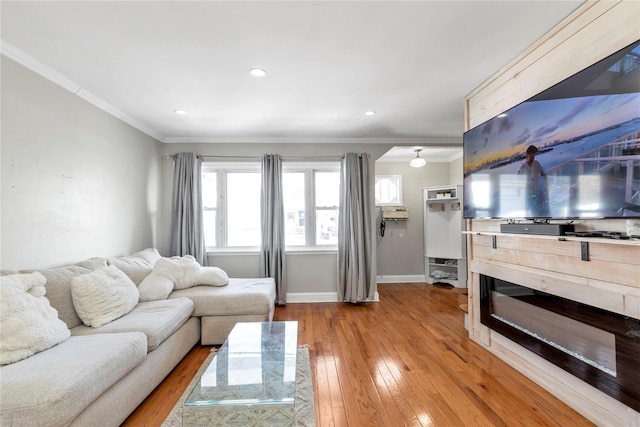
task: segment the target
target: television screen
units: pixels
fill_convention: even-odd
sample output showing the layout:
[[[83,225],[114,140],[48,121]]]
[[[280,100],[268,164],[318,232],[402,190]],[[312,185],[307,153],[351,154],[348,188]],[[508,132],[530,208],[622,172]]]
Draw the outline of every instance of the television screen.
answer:
[[[551,219],[604,218],[640,217],[640,40],[522,103],[465,133],[464,138],[464,218]]]

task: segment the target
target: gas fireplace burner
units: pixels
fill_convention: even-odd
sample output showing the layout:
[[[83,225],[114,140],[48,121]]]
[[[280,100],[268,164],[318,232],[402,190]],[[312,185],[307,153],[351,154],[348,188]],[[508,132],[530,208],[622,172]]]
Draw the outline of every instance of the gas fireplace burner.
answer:
[[[635,410],[640,412],[640,320],[618,314],[485,275],[480,275],[480,301],[481,323]]]

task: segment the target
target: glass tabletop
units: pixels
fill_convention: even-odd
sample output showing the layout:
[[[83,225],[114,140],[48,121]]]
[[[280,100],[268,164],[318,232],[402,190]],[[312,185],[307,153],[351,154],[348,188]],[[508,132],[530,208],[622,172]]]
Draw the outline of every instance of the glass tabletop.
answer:
[[[295,397],[297,338],[297,321],[286,322],[249,322],[236,324],[226,340],[184,403],[184,407],[235,405],[243,406],[264,405],[293,405]]]

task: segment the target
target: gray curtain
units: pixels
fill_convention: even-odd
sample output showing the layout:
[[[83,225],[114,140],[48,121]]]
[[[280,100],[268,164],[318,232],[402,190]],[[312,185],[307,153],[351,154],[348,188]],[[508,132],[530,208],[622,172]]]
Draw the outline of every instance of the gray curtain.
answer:
[[[374,298],[376,278],[374,243],[375,239],[375,231],[373,227],[373,208],[371,183],[369,169],[369,154],[347,153],[341,164],[338,245],[338,297],[340,301],[355,303]]]
[[[262,276],[274,278],[276,285],[276,304],[285,306],[287,289],[286,279],[284,202],[283,197],[282,174],[282,162],[279,155],[263,155],[261,168],[262,174],[261,209],[261,231],[262,235],[260,257],[260,271]]]
[[[207,265],[206,249],[204,239],[202,198],[201,187],[201,160],[193,153],[179,153],[175,155],[172,206],[170,252],[170,256],[178,256],[191,255],[203,266]]]

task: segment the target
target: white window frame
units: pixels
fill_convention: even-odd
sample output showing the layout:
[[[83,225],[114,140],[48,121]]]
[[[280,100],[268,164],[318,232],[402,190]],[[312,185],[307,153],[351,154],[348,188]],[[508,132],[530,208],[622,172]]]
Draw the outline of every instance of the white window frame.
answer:
[[[228,247],[227,224],[228,209],[226,193],[227,189],[227,174],[231,172],[256,172],[260,174],[261,162],[202,162],[202,173],[217,172],[216,185],[217,196],[216,205],[216,227],[215,231],[216,241],[216,246],[206,246],[207,252],[254,252],[259,250],[259,246],[243,247]],[[315,181],[315,172],[340,172],[340,162],[293,162],[283,161],[283,173],[292,172],[303,172],[305,177],[305,245],[290,245],[285,248],[286,252],[333,251],[337,250],[337,244],[318,245],[316,241],[316,230]],[[335,209],[335,207],[322,207],[326,209]]]
[[[222,252],[249,251],[253,252],[259,250],[259,246],[228,246],[228,234],[227,221],[228,217],[227,194],[227,173],[260,173],[261,162],[202,162],[202,171],[206,173],[217,172],[217,177],[216,184],[217,198],[216,227],[215,231],[216,239],[216,246],[206,246],[207,252]]]
[[[332,172],[339,173],[340,169],[340,162],[283,162],[283,173],[287,173],[304,172],[305,182],[305,245],[287,245],[285,251],[312,250],[337,250],[337,244],[318,245],[316,241],[316,216],[315,195],[315,172]],[[334,206],[332,207],[323,207],[325,210],[338,208]]]
[[[375,206],[402,206],[402,197],[403,193],[402,184],[402,175],[375,175],[374,195],[375,201]],[[376,193],[375,188],[379,181],[385,181],[391,181],[395,183],[398,189],[398,201],[378,201],[376,197]]]

